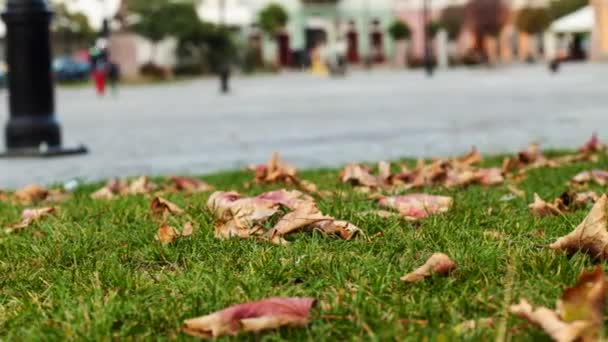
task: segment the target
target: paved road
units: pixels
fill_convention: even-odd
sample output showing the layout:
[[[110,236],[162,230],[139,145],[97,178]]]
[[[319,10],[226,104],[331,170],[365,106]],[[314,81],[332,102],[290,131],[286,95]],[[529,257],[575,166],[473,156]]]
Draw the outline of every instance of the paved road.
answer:
[[[92,150],[88,156],[40,160],[0,160],[0,188],[14,187],[33,182],[47,183],[78,178],[97,180],[110,177],[145,174],[196,174],[241,167],[253,162],[263,161],[276,149],[288,160],[301,167],[336,166],[349,161],[374,160],[407,156],[431,156],[461,154],[473,145],[487,153],[515,151],[531,141],[537,141],[552,147],[575,147],[594,131],[602,132],[608,121],[608,65],[567,65],[558,76],[549,75],[544,67],[517,67],[492,70],[456,70],[438,73],[434,79],[427,79],[419,72],[376,71],[355,73],[346,79],[320,79],[306,74],[288,74],[272,77],[243,78],[235,81],[233,95],[218,96],[216,80],[202,80],[164,85],[125,87],[118,98],[97,99],[91,89],[59,89],[58,94],[58,114],[63,125],[66,144],[84,143]],[[5,95],[0,98],[0,123],[7,120],[7,100]]]

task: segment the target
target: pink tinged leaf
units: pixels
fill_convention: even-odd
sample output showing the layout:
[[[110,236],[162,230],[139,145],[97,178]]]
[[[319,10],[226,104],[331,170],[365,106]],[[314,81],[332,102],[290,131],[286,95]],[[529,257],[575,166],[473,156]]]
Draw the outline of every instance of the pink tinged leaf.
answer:
[[[205,338],[214,338],[222,336],[234,336],[242,332],[253,332],[257,333],[264,330],[273,329],[289,326],[294,327],[306,326],[310,321],[310,313],[316,301],[314,298],[271,298],[269,299],[232,306],[208,315],[193,319],[187,320],[184,323],[183,329],[185,333],[193,336]]]
[[[582,146],[577,149],[578,152],[585,153],[595,152],[599,151],[602,147],[599,140],[598,136],[595,132],[588,141]]]

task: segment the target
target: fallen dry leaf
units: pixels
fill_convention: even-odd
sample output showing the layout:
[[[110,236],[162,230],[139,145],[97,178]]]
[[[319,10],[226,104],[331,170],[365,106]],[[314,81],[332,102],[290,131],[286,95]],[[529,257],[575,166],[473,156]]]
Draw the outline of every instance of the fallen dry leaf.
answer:
[[[597,341],[601,333],[607,285],[605,275],[600,265],[594,271],[581,274],[577,283],[574,287],[565,290],[562,296],[557,303],[555,311],[544,307],[534,309],[530,303],[523,299],[517,304],[511,306],[510,311],[513,315],[525,320],[540,328],[556,341],[562,342],[581,341]]]
[[[21,216],[22,216],[20,221],[16,223],[5,228],[5,232],[9,233],[26,228],[32,223],[45,217],[56,212],[56,209],[53,207],[47,207],[43,208],[29,209],[24,209]]]
[[[146,176],[141,176],[130,183],[122,179],[116,180],[116,179],[108,181],[103,187],[94,192],[91,196],[92,199],[101,200],[111,200],[121,196],[143,194],[149,194],[156,190],[159,187]]]
[[[576,184],[584,184],[589,182],[593,180],[593,181],[599,185],[606,185],[608,181],[608,171],[602,170],[593,170],[591,171],[586,171],[579,173],[572,177],[571,181]]]
[[[599,140],[598,136],[595,132],[588,141],[582,146],[576,150],[580,153],[591,153],[598,152],[605,149],[605,145],[601,144]]]
[[[606,207],[608,198],[605,193],[595,204],[588,215],[578,227],[569,234],[559,239],[548,247],[555,250],[564,250],[570,253],[574,253],[578,251],[585,252],[595,258],[602,259],[608,258],[608,232],[606,229]]]
[[[536,193],[534,195],[534,202],[528,206],[532,213],[538,216],[559,215],[563,214],[566,209],[561,202],[562,201],[557,201],[557,203],[549,203],[545,201]]]
[[[186,222],[184,225],[183,230],[182,228],[181,236],[185,237],[190,236],[192,235],[194,231],[194,227],[192,223],[190,222]]]
[[[426,194],[412,194],[408,195],[380,198],[379,205],[397,210],[406,220],[418,220],[426,218],[431,215],[447,212],[452,205],[453,201],[452,197],[430,195]]]
[[[23,204],[30,204],[44,200],[47,196],[49,192],[46,188],[36,184],[32,184],[24,187],[20,189],[16,190],[14,195],[17,200],[18,201]]]
[[[572,210],[579,208],[584,207],[589,203],[595,203],[598,199],[598,195],[594,192],[589,192],[577,193],[566,191],[551,203],[546,202],[535,193],[534,196],[534,202],[529,205],[529,208],[536,216],[560,215]]]
[[[345,183],[349,183],[355,185],[363,186],[369,188],[374,188],[382,186],[382,180],[378,177],[372,175],[369,169],[361,165],[357,164],[347,164],[341,172],[340,177],[341,182]]]
[[[318,190],[317,186],[312,182],[300,179],[296,167],[292,165],[288,164],[281,160],[278,153],[274,152],[271,156],[270,160],[265,164],[255,165],[250,166],[249,169],[254,172],[254,183],[263,184],[272,184],[281,183],[289,185],[293,185],[304,191],[311,193],[316,193]]]
[[[177,237],[179,236],[179,232],[174,228],[165,224],[162,224],[158,230],[156,237],[157,241],[158,240],[163,244],[168,244],[174,242]]]
[[[187,320],[184,323],[183,330],[186,334],[202,338],[214,338],[222,336],[234,336],[243,332],[251,332],[258,333],[264,330],[275,329],[282,327],[300,327],[308,325],[310,320],[310,312],[314,305],[316,300],[312,298],[271,298],[269,299],[232,306],[208,315],[193,319]]]
[[[173,188],[175,191],[182,192],[191,193],[208,192],[213,190],[212,186],[200,180],[195,178],[185,177],[169,177],[169,179],[173,184]]]
[[[179,207],[173,203],[161,197],[155,197],[151,203],[151,209],[153,214],[165,218],[168,214],[175,215],[182,215],[186,213]]]
[[[446,254],[440,253],[434,253],[426,262],[426,263],[411,273],[401,277],[401,281],[407,282],[411,283],[420,281],[427,277],[431,276],[433,274],[447,275],[457,267],[455,262],[450,259]]]
[[[285,244],[283,237],[290,233],[308,228],[320,230],[328,234],[336,234],[348,240],[360,230],[349,222],[339,221],[334,218],[321,213],[311,197],[297,191],[278,190],[261,194],[255,197],[249,197],[243,198],[240,194],[233,192],[216,192],[211,195],[206,206],[215,213],[217,217],[215,232],[215,238],[228,239],[233,237],[246,238],[264,235],[275,244]],[[266,232],[264,224],[275,215],[282,216],[273,228]]]

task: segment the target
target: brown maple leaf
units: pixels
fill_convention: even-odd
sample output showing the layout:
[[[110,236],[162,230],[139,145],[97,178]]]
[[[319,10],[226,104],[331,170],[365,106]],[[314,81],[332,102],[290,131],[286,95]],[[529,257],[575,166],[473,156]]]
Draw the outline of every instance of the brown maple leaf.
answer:
[[[411,283],[420,281],[427,277],[431,276],[432,274],[447,275],[452,271],[456,269],[456,263],[449,258],[446,254],[440,253],[434,253],[426,262],[426,263],[414,271],[402,277],[401,276],[401,281],[407,282]]]
[[[151,203],[151,209],[153,214],[157,216],[164,218],[169,214],[174,215],[184,215],[185,211],[175,204],[161,197],[155,197]]]
[[[234,336],[242,332],[251,332],[258,333],[264,330],[275,329],[282,327],[300,327],[308,325],[310,320],[310,312],[315,304],[316,300],[312,298],[271,298],[269,299],[232,306],[208,315],[193,319],[187,320],[184,323],[183,330],[186,334],[202,338],[214,338],[222,336]]]
[[[526,300],[521,299],[519,304],[511,305],[510,312],[514,315],[529,322],[545,331],[553,340],[561,342],[584,341],[597,341],[600,335],[603,323],[603,318],[607,287],[606,277],[600,265],[591,272],[581,274],[577,283],[574,287],[566,289],[557,303],[555,311],[544,307],[534,308]]]
[[[606,229],[606,209],[608,198],[605,193],[595,204],[588,215],[576,229],[567,235],[560,238],[548,247],[555,250],[564,250],[570,253],[574,253],[579,251],[587,253],[597,259],[608,259],[608,232]]]

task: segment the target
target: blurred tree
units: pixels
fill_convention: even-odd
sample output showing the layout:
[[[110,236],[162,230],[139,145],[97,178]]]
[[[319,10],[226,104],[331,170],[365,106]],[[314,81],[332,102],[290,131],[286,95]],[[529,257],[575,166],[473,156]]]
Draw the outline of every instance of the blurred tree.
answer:
[[[428,23],[427,24],[427,31],[429,35],[429,38],[432,39],[436,36],[439,31],[443,28],[440,22],[438,21],[432,21]]]
[[[446,7],[442,12],[439,21],[442,27],[447,31],[449,39],[453,40],[457,39],[460,34],[464,21],[466,11],[464,6],[453,6],[455,5]]]
[[[515,24],[518,30],[530,34],[536,34],[541,33],[550,25],[551,21],[551,17],[550,12],[548,8],[524,8],[519,10],[517,14]]]
[[[278,33],[278,30],[285,26],[288,22],[289,16],[286,10],[280,5],[275,3],[271,3],[263,9],[260,12],[258,16],[258,24],[261,29],[270,36],[273,37]]]
[[[396,20],[389,26],[388,31],[393,40],[402,40],[409,39],[411,35],[411,31],[408,25],[404,22],[400,20]]]
[[[56,39],[60,40],[65,49],[65,53],[71,51],[74,43],[78,45],[88,46],[92,43],[96,36],[96,32],[92,29],[86,16],[82,13],[70,13],[62,2],[53,6],[54,15],[54,19],[51,27],[52,33]]]
[[[550,2],[550,8],[549,6],[550,16],[552,21],[571,13],[589,4],[589,0],[555,0]]]

